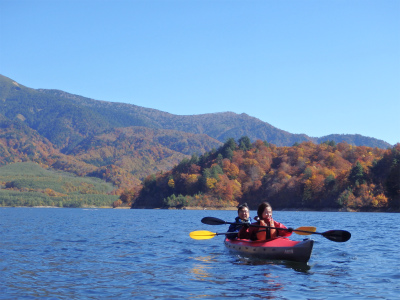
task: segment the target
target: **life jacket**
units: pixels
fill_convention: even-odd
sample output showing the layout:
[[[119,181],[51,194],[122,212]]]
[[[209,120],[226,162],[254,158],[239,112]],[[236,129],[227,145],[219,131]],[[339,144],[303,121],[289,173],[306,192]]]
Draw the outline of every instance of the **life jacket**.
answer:
[[[257,238],[257,240],[266,240],[276,238],[278,235],[278,233],[276,229],[268,228],[259,228],[256,234]],[[263,220],[260,220],[259,223],[260,226],[267,226],[276,227],[273,225],[275,225],[273,221],[272,224],[269,224],[269,221],[268,223]]]

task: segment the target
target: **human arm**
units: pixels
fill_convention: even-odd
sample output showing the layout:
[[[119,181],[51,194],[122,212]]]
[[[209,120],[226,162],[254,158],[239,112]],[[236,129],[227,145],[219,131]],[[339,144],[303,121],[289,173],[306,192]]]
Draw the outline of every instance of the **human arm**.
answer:
[[[286,237],[292,235],[293,228],[288,228],[284,225],[276,221],[274,221],[274,227],[277,228],[277,235],[282,237]],[[278,228],[286,229],[284,230],[282,230]]]
[[[227,232],[232,232],[232,234],[227,234],[226,237],[231,240],[233,240],[237,238],[238,237],[238,233],[242,227],[241,220],[238,218],[235,219],[235,224],[231,224],[229,227]]]
[[[227,234],[226,237],[231,240],[233,240],[237,238],[238,236],[238,232],[237,234],[238,230],[237,225],[233,224],[232,223],[229,227],[228,232],[232,232],[231,234]]]

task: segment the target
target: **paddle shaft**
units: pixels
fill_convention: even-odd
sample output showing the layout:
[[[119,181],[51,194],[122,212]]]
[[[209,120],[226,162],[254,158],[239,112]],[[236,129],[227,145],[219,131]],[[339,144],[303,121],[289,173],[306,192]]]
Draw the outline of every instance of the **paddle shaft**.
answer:
[[[216,233],[214,233],[214,232],[199,230],[201,231],[194,231],[190,233],[190,237],[194,239],[199,240],[211,239],[216,236],[219,235],[229,235],[237,233],[237,232]],[[265,230],[260,230],[263,231],[267,231]]]
[[[295,229],[293,229],[294,232],[298,231],[299,232],[305,233],[305,235],[310,234],[318,234],[332,241],[339,242],[344,242],[348,241],[351,237],[351,233],[347,231],[343,230],[330,230],[322,233],[313,231],[302,230],[300,227],[299,230]],[[237,223],[227,222],[223,220],[217,218],[211,217],[206,217],[201,220],[201,222],[210,225],[217,225],[228,224],[243,225],[243,223]],[[278,228],[274,227],[262,226],[257,225],[249,224],[249,226],[265,228],[269,228],[281,230],[286,230],[290,231],[290,229]]]
[[[217,218],[210,217],[206,217],[202,219],[202,222],[207,224],[210,225],[221,225],[225,224],[242,225],[243,227],[244,223],[228,222],[225,221]],[[290,231],[290,229],[286,228],[280,228],[268,226],[264,226],[252,224],[247,224],[251,227],[266,228],[273,229]],[[311,231],[297,230],[293,229],[293,231],[297,231],[307,233],[312,233]],[[209,222],[206,221],[211,221],[211,223]]]
[[[287,228],[280,228],[268,226],[264,226],[252,224],[248,224],[248,226],[252,227],[267,228],[273,229],[286,230],[290,230]],[[243,227],[244,223],[227,222],[226,222],[222,223],[225,224],[229,224],[238,225],[242,225]],[[218,225],[220,225],[219,223]],[[299,231],[301,231],[300,229]],[[306,232],[305,230],[304,232]]]

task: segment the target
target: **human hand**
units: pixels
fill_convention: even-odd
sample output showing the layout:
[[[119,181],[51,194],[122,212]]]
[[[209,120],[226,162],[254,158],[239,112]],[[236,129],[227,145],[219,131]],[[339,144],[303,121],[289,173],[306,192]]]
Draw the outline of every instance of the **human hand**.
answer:
[[[288,232],[292,233],[294,229],[290,227],[288,228]]]
[[[246,221],[243,222],[243,227],[247,229],[248,228],[250,227],[250,222]]]

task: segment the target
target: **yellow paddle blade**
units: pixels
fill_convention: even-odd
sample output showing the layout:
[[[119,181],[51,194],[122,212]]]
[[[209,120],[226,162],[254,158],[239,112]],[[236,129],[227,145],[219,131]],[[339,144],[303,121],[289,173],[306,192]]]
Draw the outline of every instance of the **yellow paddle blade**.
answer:
[[[309,235],[315,232],[316,232],[316,227],[310,226],[302,226],[304,227],[300,227],[293,230],[296,234],[301,235]],[[307,232],[302,232],[302,231],[306,231]]]
[[[190,232],[190,236],[192,239],[201,240],[210,239],[216,236],[218,234],[209,231],[201,230],[200,231],[196,231]]]

